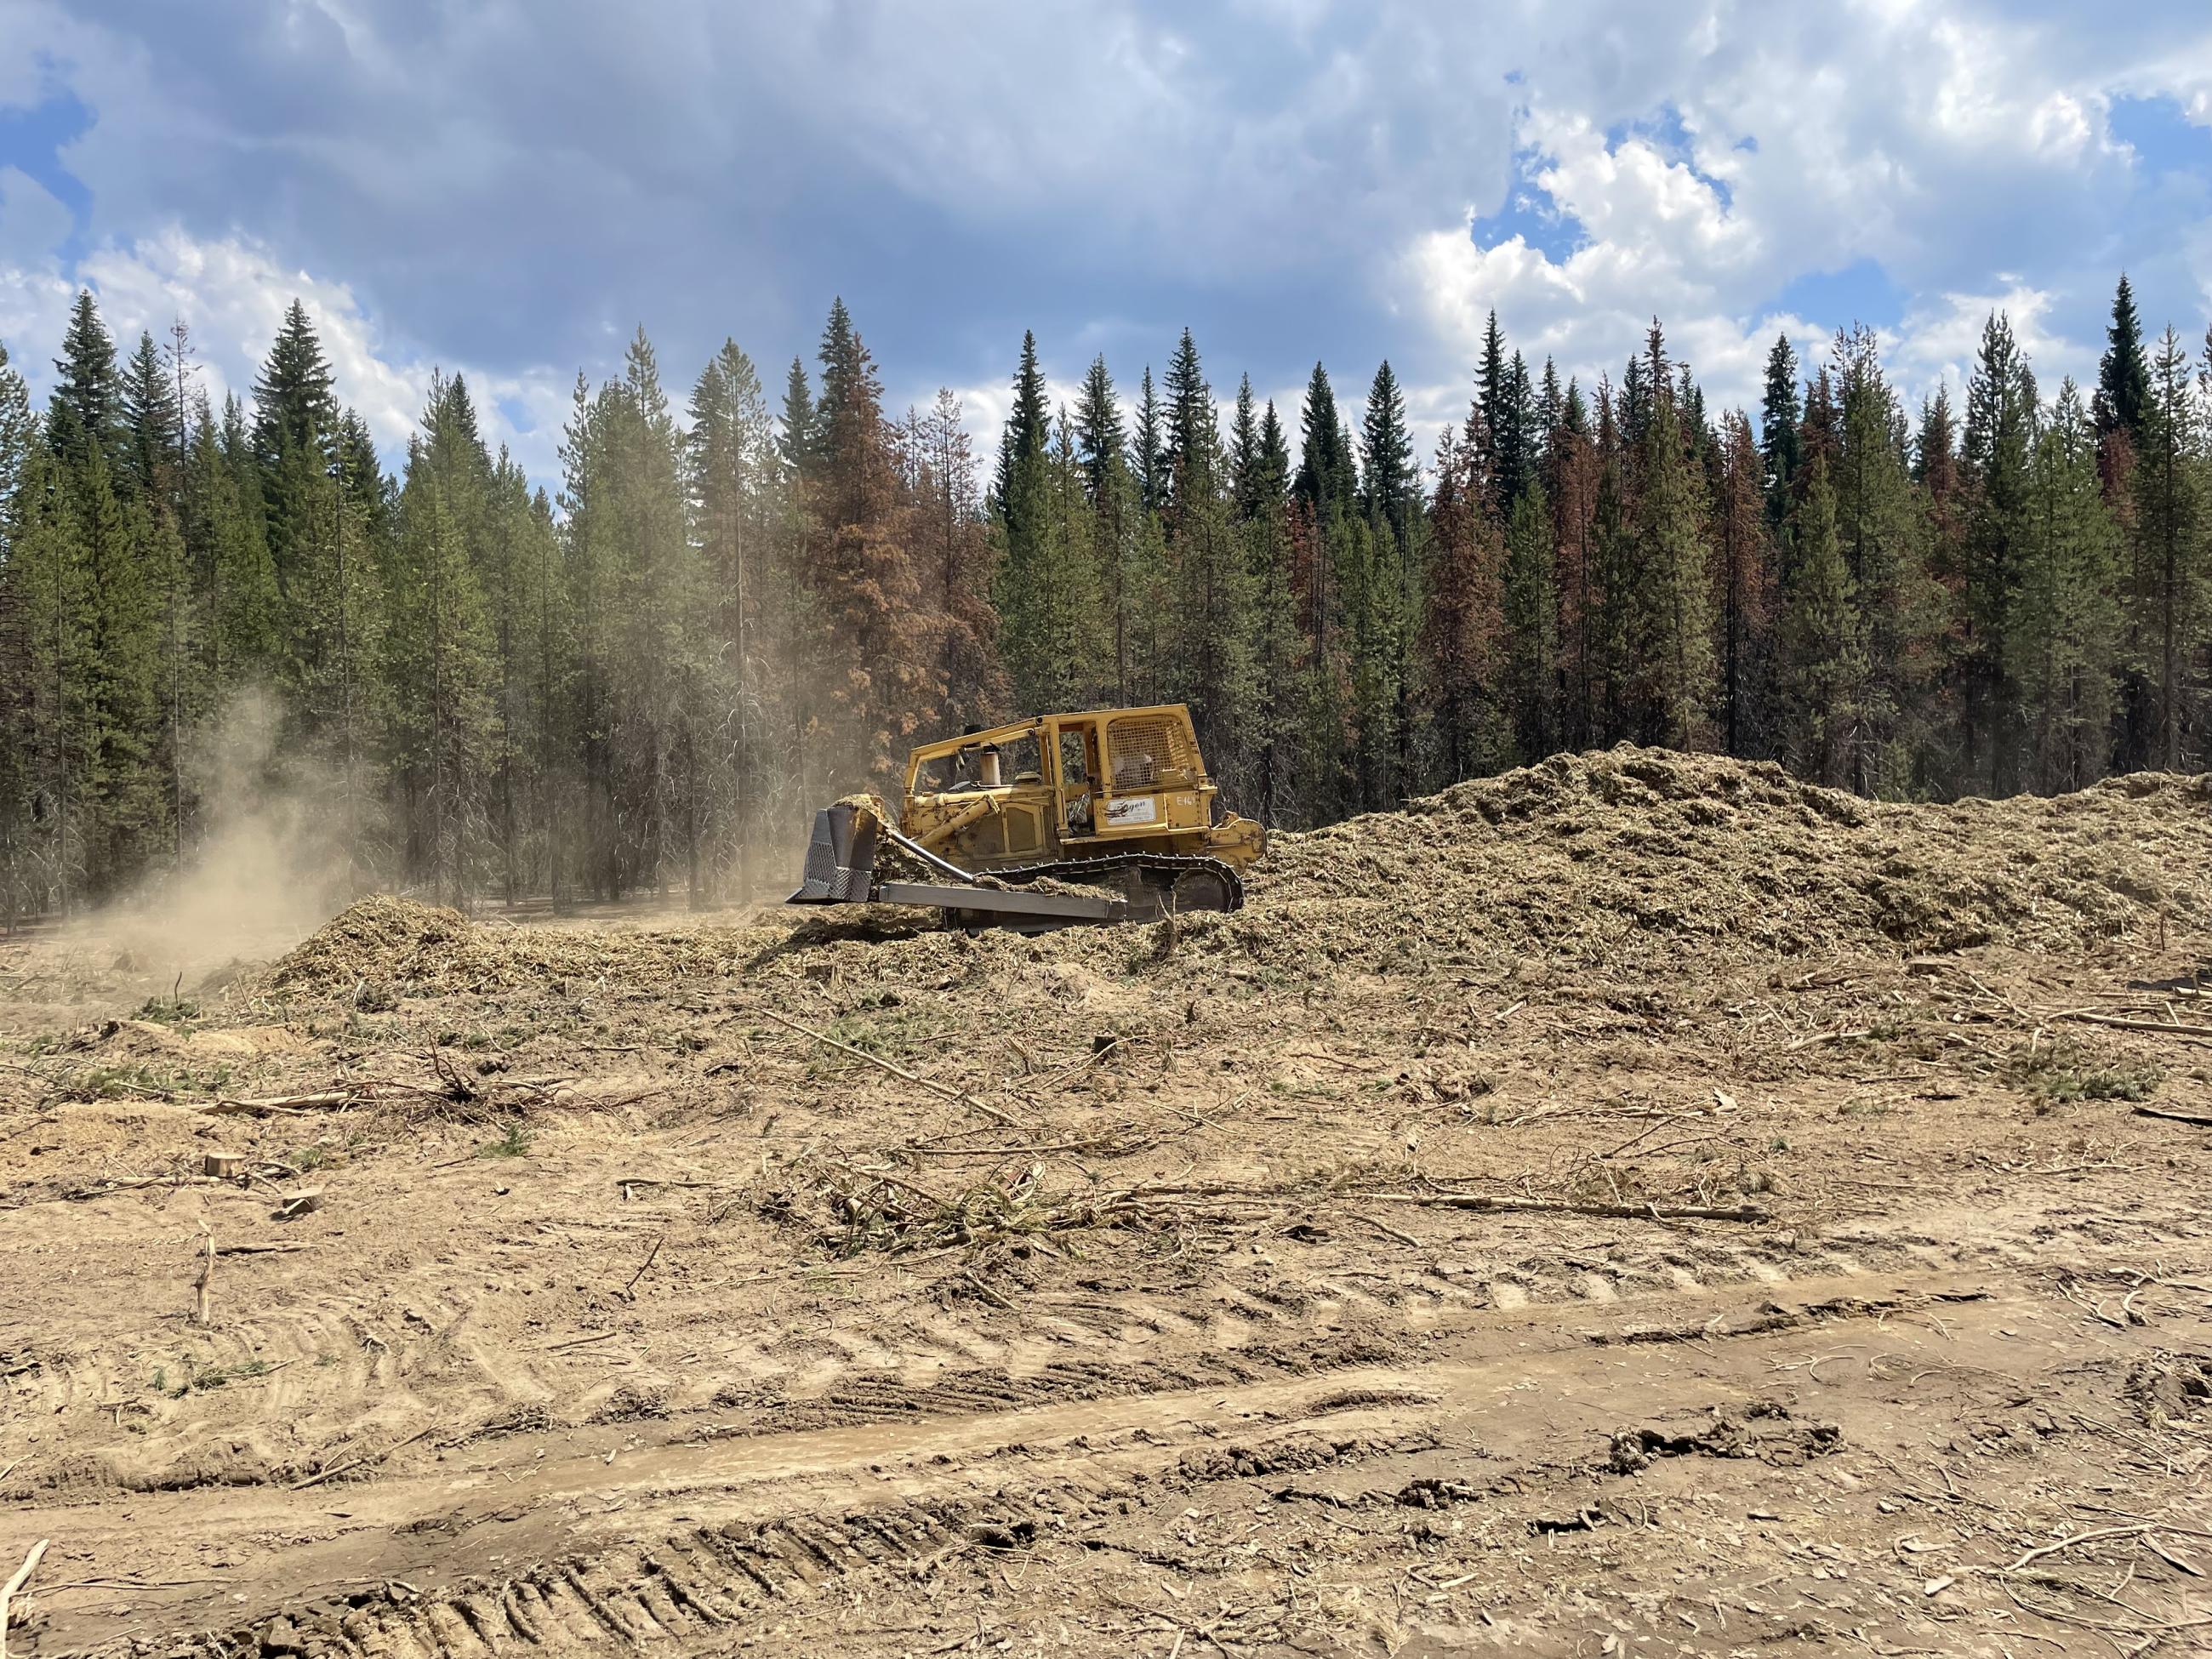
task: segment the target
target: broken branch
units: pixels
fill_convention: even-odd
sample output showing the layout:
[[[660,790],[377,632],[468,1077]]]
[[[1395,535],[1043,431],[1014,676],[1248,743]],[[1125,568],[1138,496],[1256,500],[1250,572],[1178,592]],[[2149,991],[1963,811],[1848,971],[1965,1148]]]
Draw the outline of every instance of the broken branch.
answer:
[[[837,1051],[860,1060],[911,1084],[974,1109],[1006,1127],[1019,1128],[1025,1127],[1018,1118],[975,1097],[966,1091],[919,1076],[911,1071],[808,1027],[775,1011],[764,1008],[757,1011],[764,1018]]]

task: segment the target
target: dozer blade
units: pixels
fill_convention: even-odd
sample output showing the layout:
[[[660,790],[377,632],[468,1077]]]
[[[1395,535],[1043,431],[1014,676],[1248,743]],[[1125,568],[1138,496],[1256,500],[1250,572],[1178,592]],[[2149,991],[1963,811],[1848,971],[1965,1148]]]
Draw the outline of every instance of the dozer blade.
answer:
[[[806,851],[800,887],[787,902],[793,903],[865,902],[874,896],[877,823],[872,814],[864,813],[850,805],[842,804],[819,809]]]

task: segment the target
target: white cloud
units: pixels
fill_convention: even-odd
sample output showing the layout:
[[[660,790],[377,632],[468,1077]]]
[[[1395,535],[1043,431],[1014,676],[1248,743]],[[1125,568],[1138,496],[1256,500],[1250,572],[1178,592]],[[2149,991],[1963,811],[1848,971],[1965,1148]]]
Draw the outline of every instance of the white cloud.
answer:
[[[423,9],[389,0],[208,0],[204,7],[0,0],[0,102],[27,103],[64,84],[96,118],[60,158],[92,191],[93,277],[161,323],[185,291],[212,356],[241,377],[264,348],[270,309],[300,287],[321,318],[349,390],[389,440],[408,429],[434,356],[498,368],[471,381],[552,428],[565,407],[569,360],[606,373],[641,314],[678,382],[728,332],[780,363],[842,289],[897,386],[989,381],[978,340],[1015,341],[1025,319],[1065,364],[1087,359],[1086,322],[1141,317],[1145,349],[1108,337],[1124,399],[1188,320],[1225,386],[1241,366],[1212,355],[1224,321],[1273,343],[1249,368],[1279,385],[1323,355],[1351,395],[1386,352],[1433,422],[1456,417],[1484,313],[1495,304],[1516,345],[1584,374],[1618,370],[1655,312],[1720,401],[1751,399],[1772,332],[1787,326],[1810,359],[1843,316],[1802,317],[1793,283],[1872,262],[1911,375],[1943,373],[1952,295],[1978,305],[2005,269],[2044,298],[2037,349],[2060,362],[2121,261],[2141,267],[2122,215],[2143,165],[2110,131],[2113,98],[2167,95],[2212,125],[2212,23],[2201,0],[2140,0],[2121,21],[2069,0],[1838,0],[1831,7],[1567,0],[1478,8],[1442,0],[1239,0],[1224,12],[1125,0],[950,0],[929,9],[812,0],[767,8],[659,0],[612,9],[575,0]],[[58,273],[25,253],[0,207],[0,328],[33,320],[46,356]],[[1468,232],[1517,189],[1582,235],[1581,246]],[[2212,232],[2164,226],[2159,255],[2212,290]],[[963,392],[979,449],[994,442],[1006,395],[1002,377]],[[166,223],[204,260],[194,276],[149,228]],[[524,453],[550,475],[550,435]]]
[[[227,391],[250,401],[254,378],[293,299],[305,304],[330,361],[339,399],[359,410],[389,459],[401,455],[427,398],[434,362],[392,343],[347,285],[285,266],[266,249],[240,236],[202,242],[172,226],[130,246],[104,246],[82,260],[75,275],[99,301],[104,323],[125,355],[142,330],[165,342],[172,323],[181,318],[191,328],[203,384],[218,405]],[[534,481],[550,483],[557,477],[557,434],[568,406],[568,380],[549,369],[484,373],[447,363],[447,370],[467,375],[488,443],[507,442]],[[0,258],[0,337],[21,341],[27,379],[42,390],[75,289],[50,254],[43,260],[14,263]],[[522,411],[520,422],[509,417],[507,404]]]

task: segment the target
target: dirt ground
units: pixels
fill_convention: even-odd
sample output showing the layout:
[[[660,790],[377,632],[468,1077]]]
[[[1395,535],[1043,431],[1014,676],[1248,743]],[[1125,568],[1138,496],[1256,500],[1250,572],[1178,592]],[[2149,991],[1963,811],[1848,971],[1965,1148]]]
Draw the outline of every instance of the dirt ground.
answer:
[[[951,1654],[2039,1654],[2212,1652],[2212,779],[2127,778],[2062,800],[1878,807],[1735,763],[1628,750],[1561,760],[1275,846],[1238,915],[1042,936],[964,935],[854,908],[527,927],[370,899],[299,945],[186,973],[90,929],[0,947],[0,1577],[52,1540],[6,1614],[8,1655]]]

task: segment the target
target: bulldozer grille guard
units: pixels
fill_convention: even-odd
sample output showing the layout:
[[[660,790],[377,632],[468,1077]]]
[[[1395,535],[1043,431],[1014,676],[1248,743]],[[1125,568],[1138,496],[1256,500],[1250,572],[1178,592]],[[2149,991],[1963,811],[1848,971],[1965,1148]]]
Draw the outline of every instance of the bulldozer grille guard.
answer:
[[[818,809],[805,855],[800,887],[787,902],[794,903],[830,903],[867,901],[874,896],[877,824],[873,816],[842,804]]]

